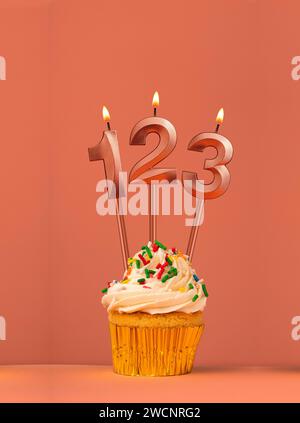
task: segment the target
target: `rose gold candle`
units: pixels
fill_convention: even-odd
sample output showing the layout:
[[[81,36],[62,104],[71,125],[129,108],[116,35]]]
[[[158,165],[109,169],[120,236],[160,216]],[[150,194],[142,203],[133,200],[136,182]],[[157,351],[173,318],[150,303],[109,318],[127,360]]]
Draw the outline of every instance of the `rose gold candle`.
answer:
[[[126,228],[124,215],[120,213],[119,198],[125,195],[125,189],[121,186],[121,182],[119,178],[122,170],[117,133],[115,130],[111,130],[110,123],[110,116],[106,107],[103,107],[103,118],[106,123],[108,129],[103,132],[102,140],[95,146],[88,149],[90,161],[95,161],[102,160],[104,164],[105,175],[106,179],[114,182],[115,186],[115,190],[112,190],[110,185],[108,183],[108,196],[115,199],[115,203],[117,222],[123,261],[124,269],[127,269],[127,260],[129,256],[129,252]]]
[[[231,161],[233,154],[233,150],[231,142],[225,137],[222,135],[217,133],[224,117],[224,110],[220,108],[216,121],[217,123],[216,132],[201,133],[192,138],[188,146],[188,150],[202,152],[208,147],[213,147],[216,151],[216,155],[214,158],[205,160],[204,169],[212,172],[213,177],[212,181],[203,185],[203,193],[200,192],[195,189],[196,186],[197,174],[192,172],[184,171],[182,173],[182,180],[192,180],[192,187],[191,194],[196,198],[201,198],[203,195],[203,201],[199,202],[195,213],[196,225],[192,226],[191,229],[187,249],[187,254],[192,258],[195,246],[199,228],[199,224],[201,220],[201,215],[203,212],[203,208],[204,200],[214,199],[223,195],[226,191],[230,182],[230,174],[228,168],[225,166]]]
[[[156,226],[156,218],[157,208],[155,203],[157,195],[155,188],[155,182],[165,180],[170,182],[177,178],[176,169],[168,168],[160,168],[154,167],[164,159],[172,152],[176,145],[176,131],[174,126],[167,119],[156,116],[159,103],[159,97],[157,91],[153,98],[154,116],[146,118],[137,123],[132,130],[130,137],[130,145],[145,145],[147,136],[152,133],[158,134],[159,142],[156,148],[148,155],[135,164],[131,170],[129,178],[130,182],[134,180],[142,180],[148,184],[149,196],[148,202],[149,218],[149,240],[154,241],[156,238],[157,227]]]

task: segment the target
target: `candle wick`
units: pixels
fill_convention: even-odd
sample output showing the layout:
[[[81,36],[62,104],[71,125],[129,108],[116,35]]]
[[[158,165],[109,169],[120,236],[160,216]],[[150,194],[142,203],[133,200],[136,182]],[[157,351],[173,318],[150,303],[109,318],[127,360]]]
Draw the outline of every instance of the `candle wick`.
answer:
[[[108,120],[107,122],[107,126],[108,130],[111,130],[110,122]]]
[[[216,127],[215,133],[216,132],[217,134],[220,126],[219,122]]]
[[[154,116],[156,116],[157,112],[156,106],[154,109]]]

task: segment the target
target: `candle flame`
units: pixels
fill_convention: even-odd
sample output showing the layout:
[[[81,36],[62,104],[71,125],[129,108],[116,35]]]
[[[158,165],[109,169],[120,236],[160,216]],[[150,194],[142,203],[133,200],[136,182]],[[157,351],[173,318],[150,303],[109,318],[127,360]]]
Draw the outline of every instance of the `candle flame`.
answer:
[[[156,90],[153,96],[152,104],[154,108],[157,108],[159,105],[159,95],[157,91]]]
[[[102,111],[103,119],[105,122],[109,122],[110,120],[110,115],[108,110],[104,105]]]
[[[223,122],[224,118],[224,110],[225,109],[221,108],[218,113],[216,119],[217,124],[221,124]]]

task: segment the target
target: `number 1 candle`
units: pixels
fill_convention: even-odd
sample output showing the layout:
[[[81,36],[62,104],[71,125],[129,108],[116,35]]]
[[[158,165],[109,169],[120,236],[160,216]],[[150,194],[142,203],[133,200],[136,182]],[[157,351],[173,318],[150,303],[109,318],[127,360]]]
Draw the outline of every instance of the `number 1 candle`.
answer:
[[[113,190],[111,184],[108,184],[108,196],[115,199],[115,203],[117,222],[122,254],[124,269],[127,269],[127,260],[129,256],[129,252],[127,236],[124,215],[120,213],[119,198],[125,195],[125,191],[119,178],[120,174],[122,170],[117,133],[115,130],[111,130],[110,123],[110,115],[105,105],[103,108],[103,118],[107,125],[107,130],[104,131],[102,138],[97,145],[88,149],[90,161],[96,161],[103,160],[106,180],[113,181],[115,186]]]

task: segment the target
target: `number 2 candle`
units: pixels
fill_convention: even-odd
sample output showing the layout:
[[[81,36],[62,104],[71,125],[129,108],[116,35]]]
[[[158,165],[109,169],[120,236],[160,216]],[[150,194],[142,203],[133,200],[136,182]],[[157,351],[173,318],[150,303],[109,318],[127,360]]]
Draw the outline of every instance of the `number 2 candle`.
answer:
[[[131,170],[129,178],[130,182],[134,180],[142,180],[148,184],[148,189],[149,195],[148,199],[149,221],[149,240],[153,242],[156,238],[156,204],[152,204],[156,201],[155,182],[165,180],[170,182],[176,179],[176,169],[170,168],[160,168],[154,167],[164,159],[172,152],[176,145],[176,131],[171,122],[164,118],[157,116],[157,109],[159,105],[159,97],[157,92],[155,92],[152,103],[154,110],[154,116],[146,118],[137,123],[132,130],[130,137],[130,145],[145,145],[147,136],[152,133],[158,134],[159,142],[156,148],[148,155],[135,164]]]

